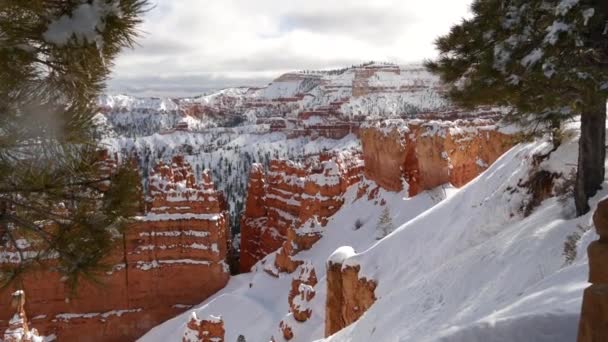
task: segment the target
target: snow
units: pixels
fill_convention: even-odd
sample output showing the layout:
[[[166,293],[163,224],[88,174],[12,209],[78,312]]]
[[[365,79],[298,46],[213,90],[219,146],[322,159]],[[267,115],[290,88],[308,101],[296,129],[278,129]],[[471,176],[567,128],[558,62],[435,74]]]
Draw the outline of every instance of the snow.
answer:
[[[589,21],[595,14],[595,9],[593,8],[589,8],[585,10],[584,10],[582,14],[584,19],[584,25],[587,26]]]
[[[115,1],[109,3],[103,0],[95,0],[91,3],[85,2],[76,7],[70,15],[65,14],[50,23],[47,29],[42,35],[46,42],[61,46],[66,45],[70,39],[75,38],[77,42],[82,43],[86,42],[90,43],[95,42],[100,50],[103,42],[100,33],[104,32],[106,16],[112,15],[120,15],[119,2]]]
[[[125,314],[130,313],[134,313],[142,311],[142,308],[136,308],[138,309],[133,309],[113,310],[101,313],[97,312],[87,313],[64,313],[55,315],[56,320],[68,321],[73,319],[86,318],[84,319],[101,317],[102,318],[107,318],[111,316],[115,316],[120,317]]]
[[[136,217],[137,220],[144,221],[161,221],[184,220],[201,220],[216,221],[220,220],[223,216],[222,214],[195,214],[191,213],[179,214],[161,214],[149,213],[144,216],[140,216]]]
[[[567,14],[573,7],[579,3],[579,0],[561,0],[557,6],[556,7],[556,14],[563,16]]]
[[[168,259],[166,260],[153,260],[149,262],[147,261],[137,261],[137,268],[145,271],[161,267],[161,264],[166,264],[170,265],[175,264],[205,265],[211,265],[211,262],[206,260],[181,259]]]
[[[538,48],[536,48],[521,60],[521,65],[527,68],[529,68],[535,65],[543,57],[544,53],[542,49]]]
[[[181,230],[177,231],[163,231],[143,232],[139,233],[139,236],[145,237],[164,236],[176,237],[181,235],[188,236],[201,237],[205,237],[209,236],[210,233],[205,231],[185,230]]]
[[[342,246],[337,249],[330,255],[328,259],[328,263],[338,264],[342,264],[346,259],[357,254],[356,253],[355,251],[352,247],[348,246]]]
[[[564,22],[558,21],[554,21],[552,25],[547,28],[547,34],[545,37],[544,41],[552,45],[555,45],[559,39],[559,34],[563,32],[569,32],[571,28],[570,25]]]

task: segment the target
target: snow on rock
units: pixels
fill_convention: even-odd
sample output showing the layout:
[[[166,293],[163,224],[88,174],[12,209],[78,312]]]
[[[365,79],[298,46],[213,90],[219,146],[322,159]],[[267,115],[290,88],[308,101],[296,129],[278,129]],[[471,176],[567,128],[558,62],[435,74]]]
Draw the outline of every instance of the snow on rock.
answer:
[[[346,259],[356,255],[356,253],[352,247],[348,246],[342,246],[337,249],[330,255],[328,259],[328,263],[333,264],[343,264],[343,263]]]
[[[184,331],[181,341],[186,342],[224,342],[224,337],[225,333],[222,318],[212,315],[208,315],[208,317],[203,319],[199,319],[196,312],[192,312],[190,319]]]

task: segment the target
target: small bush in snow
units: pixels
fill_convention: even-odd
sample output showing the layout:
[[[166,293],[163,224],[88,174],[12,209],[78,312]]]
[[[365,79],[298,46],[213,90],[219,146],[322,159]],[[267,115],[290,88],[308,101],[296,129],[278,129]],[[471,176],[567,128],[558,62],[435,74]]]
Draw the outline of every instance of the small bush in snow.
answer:
[[[377,227],[378,235],[377,239],[379,240],[385,237],[391,233],[393,231],[394,227],[391,214],[389,209],[388,206],[385,206],[380,216]]]
[[[565,258],[564,265],[571,265],[577,257],[577,245],[583,234],[589,230],[592,226],[584,226],[578,225],[578,230],[574,232],[566,237],[566,241],[564,243],[564,249],[562,254]]]
[[[362,220],[361,219],[357,219],[354,224],[354,230],[359,230],[364,224]]]

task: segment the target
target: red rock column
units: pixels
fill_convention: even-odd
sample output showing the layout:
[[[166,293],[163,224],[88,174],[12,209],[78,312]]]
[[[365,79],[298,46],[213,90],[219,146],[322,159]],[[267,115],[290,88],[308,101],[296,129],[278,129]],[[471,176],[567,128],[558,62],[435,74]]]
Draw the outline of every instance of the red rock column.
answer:
[[[326,281],[327,283],[326,306],[325,323],[325,337],[329,336],[340,330],[346,326],[342,314],[342,309],[344,302],[342,283],[342,271],[341,273],[343,259],[345,258],[337,256],[338,250],[346,248],[342,247],[333,253],[327,263]],[[346,251],[354,253],[351,247],[346,247],[351,249]]]
[[[578,342],[604,342],[608,340],[608,198],[599,203],[597,208],[593,216],[595,227],[600,239],[591,243],[588,248],[589,268],[589,282],[593,284],[584,291],[582,307],[579,327]]]
[[[350,247],[341,247],[334,252],[330,257],[327,263],[327,288],[326,307],[325,330],[325,337],[332,335],[342,329],[356,321],[373,305],[376,300],[374,292],[377,285],[375,281],[359,277],[360,266],[343,265],[347,258],[355,255],[354,250]]]
[[[245,207],[245,211],[241,219],[241,230],[240,247],[241,251],[239,268],[241,272],[249,272],[251,268],[254,264],[265,256],[261,251],[263,248],[260,244],[262,229],[267,225],[267,213],[265,200],[266,188],[265,174],[262,165],[253,163],[250,173]]]

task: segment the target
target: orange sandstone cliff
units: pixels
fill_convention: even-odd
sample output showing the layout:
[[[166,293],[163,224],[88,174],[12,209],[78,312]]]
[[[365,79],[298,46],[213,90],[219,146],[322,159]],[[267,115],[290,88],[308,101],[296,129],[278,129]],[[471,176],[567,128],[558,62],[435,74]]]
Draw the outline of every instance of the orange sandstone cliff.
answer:
[[[513,137],[498,131],[491,120],[424,121],[416,120],[407,121],[401,120],[389,120],[366,125],[360,130],[366,178],[374,181],[383,188],[392,191],[401,191],[407,183],[409,196],[414,196],[422,191],[431,189],[443,184],[450,183],[457,187],[463,186],[482,172],[505,152],[513,146]]]
[[[209,174],[204,172],[197,180],[190,165],[181,157],[175,157],[170,164],[158,164],[149,180],[145,214],[137,218],[125,234],[119,237],[114,253],[105,261],[113,267],[99,276],[99,285],[82,280],[74,297],[59,274],[50,270],[40,271],[27,275],[22,284],[29,298],[25,306],[33,324],[44,336],[55,335],[59,341],[132,341],[153,327],[203,300],[225,286],[229,278],[229,270],[225,262],[228,239],[227,214],[222,204],[222,196],[215,190]],[[5,249],[1,251],[1,266],[9,267],[19,262],[19,257],[15,251]],[[0,329],[5,330],[12,314],[6,310],[0,310]],[[8,303],[13,289],[5,289],[0,294],[0,303]]]

